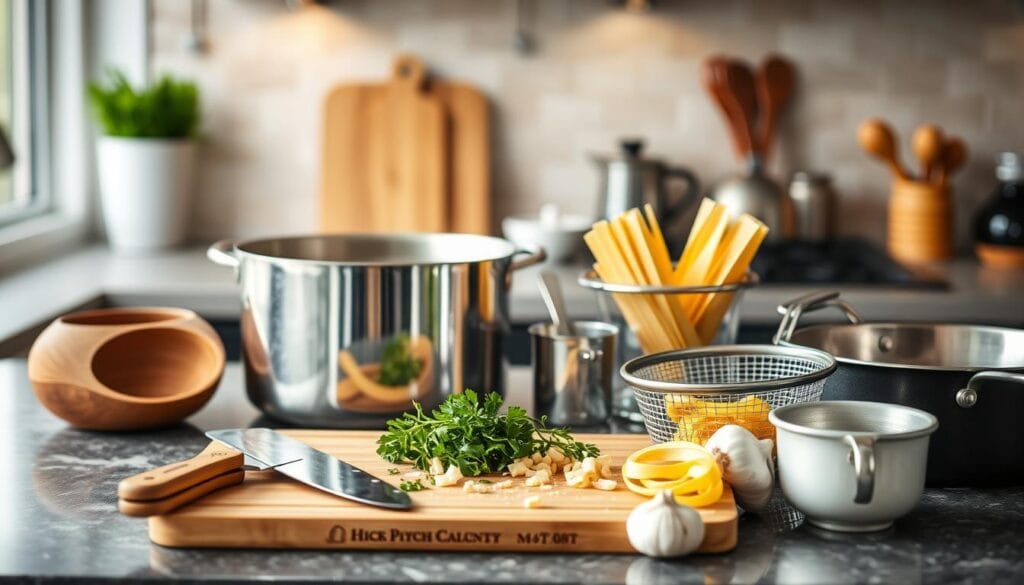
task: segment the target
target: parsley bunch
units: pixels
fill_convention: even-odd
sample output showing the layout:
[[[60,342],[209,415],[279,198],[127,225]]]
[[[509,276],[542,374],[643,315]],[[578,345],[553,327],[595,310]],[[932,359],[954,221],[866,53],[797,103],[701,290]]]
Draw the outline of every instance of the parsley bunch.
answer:
[[[391,463],[410,462],[420,469],[428,470],[431,458],[438,457],[446,466],[457,465],[464,476],[471,477],[503,470],[516,459],[538,452],[545,453],[550,447],[558,447],[568,456],[578,461],[587,456],[595,456],[600,453],[596,445],[577,442],[565,428],[546,428],[546,418],[532,419],[522,407],[510,406],[504,414],[499,413],[503,400],[497,393],[488,393],[481,404],[476,393],[467,389],[464,393],[451,395],[429,415],[424,412],[420,404],[414,402],[415,412],[387,422],[387,430],[379,439],[377,453]]]

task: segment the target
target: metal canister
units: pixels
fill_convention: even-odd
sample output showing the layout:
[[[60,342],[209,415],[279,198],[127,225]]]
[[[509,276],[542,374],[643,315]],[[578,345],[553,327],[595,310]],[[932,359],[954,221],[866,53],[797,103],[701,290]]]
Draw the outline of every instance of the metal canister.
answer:
[[[593,321],[576,321],[573,325],[577,335],[558,335],[554,324],[538,323],[531,326],[534,389],[534,409],[537,416],[546,415],[553,425],[598,425],[609,419],[612,384],[616,357],[615,345],[618,328],[611,324]]]
[[[795,238],[808,241],[818,241],[827,239],[833,235],[833,214],[835,203],[835,196],[830,175],[803,171],[798,171],[792,175],[788,190],[795,212]]]

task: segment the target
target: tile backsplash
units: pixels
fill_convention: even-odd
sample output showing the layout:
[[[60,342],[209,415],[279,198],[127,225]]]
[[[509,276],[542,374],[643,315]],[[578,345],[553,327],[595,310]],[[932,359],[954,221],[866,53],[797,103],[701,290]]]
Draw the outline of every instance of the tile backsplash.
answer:
[[[589,154],[613,151],[620,136],[643,136],[649,154],[693,168],[707,185],[739,169],[721,117],[700,84],[698,67],[707,54],[722,52],[757,62],[768,52],[780,51],[798,64],[798,93],[783,119],[772,172],[781,180],[800,168],[832,173],[841,201],[839,233],[883,240],[889,172],[858,149],[855,128],[870,115],[888,118],[899,132],[903,161],[913,165],[908,136],[921,122],[934,122],[966,140],[971,156],[955,182],[959,244],[967,245],[969,218],[994,185],[992,156],[1000,150],[1024,148],[1024,3],[1008,0],[950,1],[704,0],[661,0],[646,14],[629,13],[603,0],[522,0],[523,25],[534,41],[535,51],[523,56],[514,50],[517,4],[514,0],[339,0],[293,12],[278,0],[208,0],[209,49],[202,54],[188,51],[191,2],[154,0],[152,14],[152,69],[196,78],[203,92],[204,142],[193,235],[199,239],[301,232],[315,229],[321,110],[324,94],[337,82],[383,78],[396,51],[419,53],[436,74],[473,83],[489,95],[493,114],[493,190],[495,222],[507,214],[535,212],[542,203],[553,202],[567,210],[590,214],[596,210],[597,174]]]

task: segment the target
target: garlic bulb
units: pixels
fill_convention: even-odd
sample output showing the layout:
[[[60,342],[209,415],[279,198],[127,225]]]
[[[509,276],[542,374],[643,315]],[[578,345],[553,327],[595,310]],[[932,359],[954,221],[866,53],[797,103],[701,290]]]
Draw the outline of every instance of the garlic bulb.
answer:
[[[697,549],[703,541],[705,530],[704,524],[698,512],[692,508],[678,504],[670,490],[663,490],[650,500],[639,505],[628,516],[626,525],[629,541],[634,548],[646,555],[656,557],[673,557],[685,555]]]
[[[774,482],[774,468],[772,460],[772,450],[773,444],[770,439],[758,440],[748,429],[735,425],[725,425],[717,430],[708,440],[705,446],[715,457],[721,469],[723,478],[732,486],[738,504],[746,510],[752,512],[759,512],[764,510],[771,496]]]

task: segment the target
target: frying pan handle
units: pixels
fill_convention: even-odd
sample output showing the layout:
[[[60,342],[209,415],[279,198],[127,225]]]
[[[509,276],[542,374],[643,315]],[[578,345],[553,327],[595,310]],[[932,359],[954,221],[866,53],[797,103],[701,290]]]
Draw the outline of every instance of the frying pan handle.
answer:
[[[978,390],[981,383],[988,381],[997,381],[1024,384],[1024,374],[1020,373],[997,371],[982,371],[972,376],[968,382],[967,386],[957,391],[955,398],[957,405],[964,409],[973,407],[977,402],[979,398]]]
[[[854,467],[856,478],[856,488],[854,503],[865,504],[872,502],[875,480],[875,456],[874,452],[875,436],[855,436],[847,434],[843,438],[844,442],[851,447],[851,462]]]
[[[803,314],[829,307],[838,307],[845,315],[850,322],[854,324],[860,323],[862,319],[855,309],[845,301],[839,298],[840,293],[836,291],[815,291],[778,306],[777,310],[783,317],[778,330],[773,338],[773,344],[778,344],[789,341],[798,324],[800,318]]]

